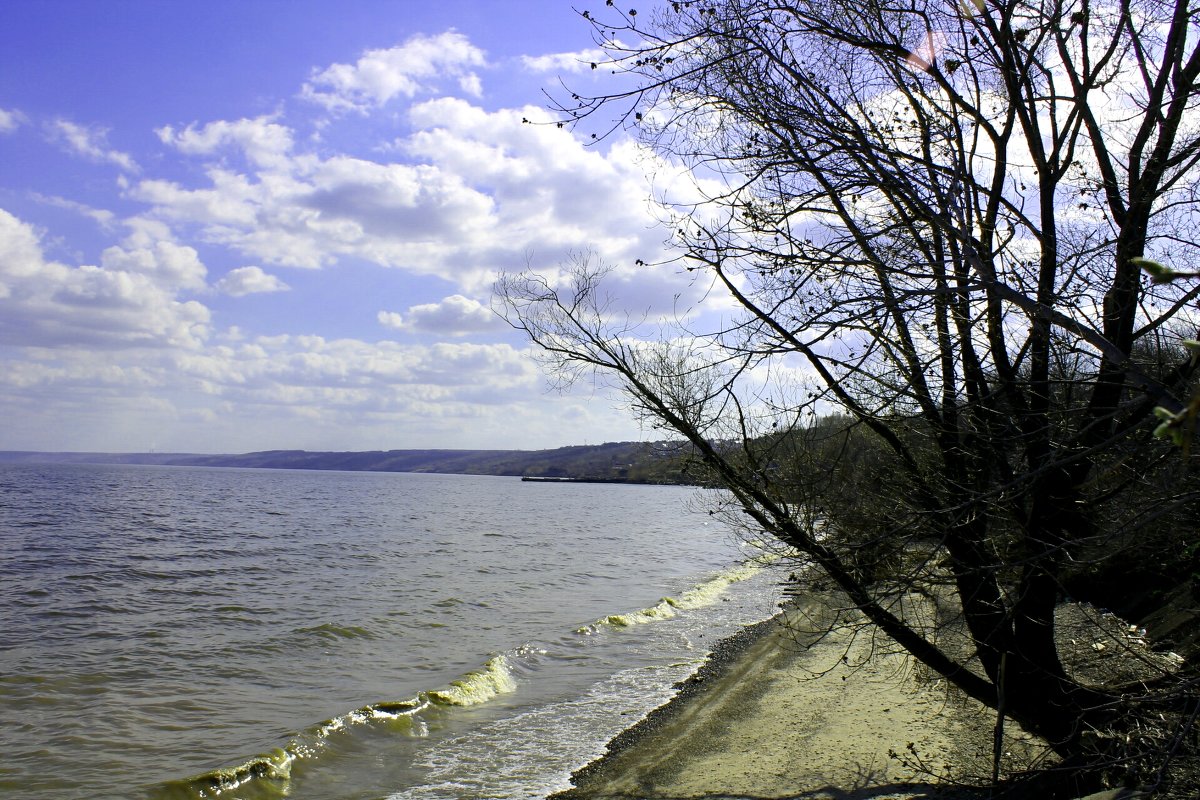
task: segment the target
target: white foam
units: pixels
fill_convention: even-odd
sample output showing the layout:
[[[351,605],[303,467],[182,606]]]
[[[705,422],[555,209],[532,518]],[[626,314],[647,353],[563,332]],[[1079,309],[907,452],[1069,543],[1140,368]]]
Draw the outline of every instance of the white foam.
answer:
[[[432,701],[440,704],[456,706],[471,706],[488,702],[500,694],[513,691],[517,686],[508,659],[503,655],[498,655],[489,660],[482,670],[469,672],[461,678],[453,681],[446,687],[425,693]]]

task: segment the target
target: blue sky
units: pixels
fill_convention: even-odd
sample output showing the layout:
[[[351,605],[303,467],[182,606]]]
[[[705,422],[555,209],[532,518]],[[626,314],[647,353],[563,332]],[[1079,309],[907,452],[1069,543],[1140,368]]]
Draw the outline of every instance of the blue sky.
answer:
[[[674,268],[634,269],[635,260],[659,260],[666,235],[648,201],[652,185],[670,181],[670,170],[619,134],[595,148],[585,145],[589,132],[521,124],[522,118],[548,120],[543,89],[555,90],[560,78],[585,90],[606,77],[587,68],[592,30],[565,1],[245,0],[190,3],[143,0],[19,0],[0,9],[0,416],[0,449],[231,452],[265,449],[535,448],[649,437],[610,397],[585,385],[564,396],[550,391],[526,344],[490,313],[490,287],[497,270],[556,269],[571,253],[589,249],[616,266],[627,295],[649,305],[689,290]]]

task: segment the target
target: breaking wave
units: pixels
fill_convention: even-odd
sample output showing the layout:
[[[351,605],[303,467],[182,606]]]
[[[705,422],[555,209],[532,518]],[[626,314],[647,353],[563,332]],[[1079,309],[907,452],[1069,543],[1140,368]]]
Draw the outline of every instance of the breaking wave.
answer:
[[[492,657],[479,668],[466,673],[442,687],[420,692],[408,699],[373,703],[320,723],[294,736],[285,746],[255,756],[242,763],[221,768],[159,786],[152,795],[155,800],[235,797],[239,800],[270,800],[290,796],[294,765],[299,761],[318,758],[339,736],[355,729],[374,728],[380,732],[412,737],[426,737],[432,720],[455,709],[485,704],[518,688],[518,678],[514,667],[547,652],[527,645]],[[774,557],[760,554],[698,583],[675,597],[664,597],[655,605],[631,612],[606,616],[574,632],[587,635],[670,619],[684,612],[715,604],[731,586],[757,575]],[[326,638],[370,638],[370,633],[360,627],[320,625],[301,632]]]
[[[717,601],[730,585],[746,580],[761,571],[771,558],[760,556],[737,565],[685,591],[678,597],[664,597],[655,605],[631,612],[606,616],[576,631],[581,634],[591,634],[606,628],[622,628],[674,618],[679,611],[701,608]]]
[[[179,798],[218,798],[253,784],[253,792],[249,796],[239,793],[237,797],[271,798],[288,796],[293,766],[298,760],[317,757],[335,736],[355,727],[374,726],[385,728],[391,733],[420,737],[428,733],[428,716],[443,708],[474,706],[488,702],[499,695],[513,691],[517,684],[512,671],[510,656],[502,654],[489,659],[481,669],[470,671],[442,688],[421,692],[411,699],[371,704],[323,722],[296,736],[284,746],[255,756],[240,764],[221,768],[161,786],[153,795],[160,800]]]

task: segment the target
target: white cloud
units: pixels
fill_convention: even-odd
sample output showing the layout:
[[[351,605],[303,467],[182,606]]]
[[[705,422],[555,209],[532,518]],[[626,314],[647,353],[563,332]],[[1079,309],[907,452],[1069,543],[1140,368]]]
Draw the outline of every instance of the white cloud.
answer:
[[[265,273],[259,266],[247,266],[232,270],[215,285],[217,290],[234,297],[239,297],[256,293],[271,293],[289,290],[289,286],[276,276]]]
[[[319,268],[349,257],[445,279],[471,294],[490,286],[496,271],[523,267],[531,256],[541,268],[563,261],[570,252],[592,248],[621,263],[658,258],[665,232],[657,227],[645,198],[647,172],[671,172],[632,145],[613,147],[607,153],[589,148],[565,129],[523,124],[522,119],[545,119],[545,113],[534,107],[488,112],[461,99],[443,98],[419,103],[408,114],[416,132],[392,144],[403,160],[388,161],[343,155],[323,156],[276,147],[254,175],[242,174],[223,162],[207,165],[208,186],[194,186],[158,179],[140,181],[129,190],[129,197],[151,204],[153,216],[185,226],[197,225],[203,240],[228,247],[261,265]],[[261,138],[232,135],[233,127],[207,126],[187,132],[163,131],[165,139],[201,157],[211,155],[219,144],[249,150]]]
[[[0,134],[5,134],[13,132],[21,125],[28,121],[23,113],[15,109],[9,110],[0,108]]]
[[[36,275],[42,265],[42,255],[38,235],[30,225],[23,223],[10,213],[0,209],[0,274],[9,281],[20,280]]]
[[[490,110],[445,95],[480,96],[486,55],[458,33],[413,39],[313,73],[302,93],[318,107],[303,107],[308,121],[276,115],[158,127],[159,155],[179,161],[140,180],[133,157],[110,146],[104,130],[60,119],[43,128],[66,152],[122,169],[112,207],[145,202],[143,214],[123,218],[75,199],[39,196],[38,201],[92,218],[111,239],[100,246],[65,240],[0,209],[0,369],[13,391],[0,392],[0,446],[73,449],[209,449],[551,446],[578,439],[559,397],[546,394],[530,350],[495,342],[508,332],[482,301],[498,269],[551,268],[573,251],[594,248],[620,264],[657,256],[663,237],[644,203],[646,173],[664,171],[628,146],[590,148],[567,130],[522,124],[522,118],[547,120],[538,108]],[[287,290],[275,266],[319,268],[346,262],[347,292],[366,263],[419,275],[420,298],[448,297],[377,314],[382,327],[437,336],[436,346],[394,334],[395,341],[332,340],[316,335],[258,336],[247,304],[222,305],[223,330],[213,330],[210,310],[194,297]],[[584,397],[592,438],[631,439],[637,432],[624,416]],[[620,273],[619,288],[635,298],[669,296],[663,275],[637,269]],[[210,281],[204,261],[222,247],[246,265]],[[297,307],[292,324],[320,333],[321,314]],[[387,105],[388,120],[364,119],[333,112],[374,110]],[[0,115],[0,134],[28,122],[18,111]],[[172,431],[173,439],[143,439],[147,431]],[[63,253],[91,247],[100,255],[66,257]]]
[[[201,223],[213,230],[253,228],[257,226],[260,208],[274,199],[272,195],[273,187],[262,182],[254,183],[249,177],[223,169],[213,168],[208,171],[211,189],[188,189],[173,182],[157,179],[140,181],[129,190],[131,197],[154,205],[157,213],[171,220]]]
[[[183,301],[176,297],[180,288],[197,285],[197,276],[204,272],[193,250],[162,241],[151,243],[135,233],[124,243],[128,246],[106,250],[104,266],[84,265],[73,267],[45,259],[37,231],[5,210],[0,210],[0,343],[28,347],[52,347],[85,343],[94,348],[139,346],[192,348],[198,346],[208,335],[209,310],[196,301]]]
[[[482,81],[477,73],[471,73],[460,77],[458,83],[461,90],[466,94],[473,97],[481,97],[483,93]]]
[[[449,78],[455,81],[461,90],[477,96],[481,90],[479,79],[472,69],[487,65],[485,54],[460,33],[450,31],[434,36],[415,36],[392,48],[366,51],[355,64],[334,64],[313,74],[302,90],[302,97],[335,112],[351,110],[362,111],[380,107],[398,96],[411,98],[419,93],[433,91],[439,78]]]
[[[436,334],[444,336],[460,336],[502,329],[503,325],[490,308],[472,299],[456,294],[435,303],[412,306],[403,315],[396,312],[380,311],[377,316],[380,323],[387,327],[403,330]]]
[[[148,247],[131,247],[113,246],[105,249],[101,255],[100,265],[107,271],[137,273],[148,276],[168,289],[201,289],[205,284],[206,268],[201,262],[195,249],[167,241],[159,241]]]
[[[400,330],[404,329],[405,325],[404,317],[400,313],[381,310],[377,314],[377,319],[380,324],[386,327]]]
[[[0,428],[0,448],[21,449],[240,451],[286,447],[313,449],[372,449],[399,447],[548,447],[578,440],[578,429],[567,421],[579,405],[542,391],[542,380],[529,351],[504,344],[444,343],[428,346],[299,335],[247,337],[232,330],[192,348],[99,348],[87,341],[34,349],[34,358],[13,358],[11,349],[0,348],[0,369],[12,391],[0,393],[0,414],[10,423]],[[624,415],[594,397],[584,400],[592,441],[635,439],[639,433]]]
[[[442,411],[432,416],[462,415],[470,405],[502,406],[517,402],[531,390],[536,390],[541,378],[525,354],[507,345],[439,344],[429,347],[403,345],[393,342],[371,343],[353,339],[328,340],[322,337],[286,335],[260,338],[234,346],[220,346],[179,354],[173,362],[173,372],[199,392],[247,410],[268,408],[313,419],[364,419],[372,415],[399,420],[415,420],[440,406]]]
[[[336,156],[321,162],[299,159],[290,164],[290,171],[263,175],[257,180],[224,170],[210,169],[211,189],[191,189],[165,181],[143,181],[130,191],[130,195],[155,205],[155,213],[173,221],[200,224],[207,240],[234,248],[244,255],[269,264],[314,268],[333,263],[340,257],[355,256],[385,266],[397,266],[428,274],[442,274],[444,265],[464,244],[484,237],[491,226],[492,202],[485,194],[466,185],[461,177],[426,165],[386,164],[345,156]]]
[[[565,52],[535,56],[522,55],[521,60],[524,67],[532,72],[543,73],[583,72],[598,68],[610,60],[610,56],[602,48],[590,48],[573,52]]]
[[[179,131],[170,125],[155,130],[161,141],[189,155],[211,155],[226,147],[238,148],[255,166],[280,166],[285,163],[293,147],[293,135],[291,129],[265,116],[253,119],[242,119],[234,121],[216,121],[198,128],[194,123]]]
[[[120,245],[106,248],[101,255],[100,266],[111,272],[126,272],[146,275],[165,291],[198,290],[205,288],[207,271],[196,250],[192,247],[175,242],[168,227],[159,221],[134,216],[122,223],[131,231]]]
[[[58,119],[49,125],[51,138],[62,145],[70,152],[96,162],[114,164],[124,171],[134,173],[140,170],[130,154],[108,148],[106,140],[107,131],[95,128],[88,128],[66,120]]]

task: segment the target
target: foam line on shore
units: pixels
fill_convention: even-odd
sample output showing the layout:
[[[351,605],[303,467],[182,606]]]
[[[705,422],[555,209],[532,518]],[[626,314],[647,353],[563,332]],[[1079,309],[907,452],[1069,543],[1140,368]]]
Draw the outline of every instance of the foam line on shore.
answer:
[[[156,800],[164,800],[224,797],[253,783],[252,796],[256,798],[286,797],[290,790],[292,768],[297,760],[316,757],[327,747],[332,737],[359,725],[385,725],[394,732],[410,736],[425,736],[428,730],[427,716],[440,707],[466,707],[487,703],[499,695],[515,690],[516,682],[509,657],[501,653],[488,660],[481,669],[470,671],[441,688],[422,692],[407,700],[381,702],[362,707],[319,724],[294,737],[284,746],[252,757],[240,764],[224,767],[162,785],[152,793]]]
[[[755,645],[777,633],[785,624],[788,611],[784,610],[769,619],[746,626],[715,644],[708,656],[693,675],[676,685],[677,692],[668,702],[655,709],[642,719],[616,736],[610,741],[601,757],[577,769],[571,776],[572,788],[551,795],[549,800],[582,800],[593,796],[588,790],[589,785],[602,784],[606,776],[622,753],[634,749],[648,736],[684,712],[689,704],[711,685],[727,675]]]
[[[284,798],[292,791],[292,771],[297,761],[318,758],[338,737],[355,728],[374,726],[402,736],[422,737],[428,734],[433,721],[457,708],[484,704],[517,689],[517,675],[524,672],[513,665],[523,665],[537,650],[527,646],[491,657],[485,664],[438,688],[421,691],[410,698],[366,705],[313,726],[297,734],[279,748],[252,757],[240,763],[161,785],[153,793],[154,800],[193,800],[197,798]],[[719,601],[729,587],[756,575],[775,558],[761,553],[714,575],[683,591],[678,597],[666,597],[650,608],[622,615],[611,615],[575,632],[589,634],[676,617],[681,612],[703,608]],[[771,620],[748,627],[718,643],[697,675],[709,674],[724,660],[731,660],[743,642],[753,641]],[[311,630],[329,634],[323,626]],[[694,675],[679,686],[699,679]]]
[[[764,555],[752,558],[718,574],[686,590],[678,597],[664,597],[656,604],[636,611],[605,616],[588,625],[579,628],[576,632],[585,635],[595,633],[605,628],[623,628],[675,618],[679,610],[695,610],[717,601],[730,585],[749,579],[761,571],[773,559]]]
[[[688,797],[824,798],[860,796],[889,800],[928,797],[980,800],[986,793],[939,781],[938,775],[974,780],[990,762],[993,719],[981,705],[914,669],[911,656],[895,648],[878,649],[868,630],[843,621],[829,631],[839,612],[835,595],[800,597],[771,620],[748,627],[718,643],[707,661],[693,676],[677,684],[677,695],[611,740],[604,755],[571,774],[572,788],[550,795],[549,800],[609,800],[632,797],[648,800]]]

